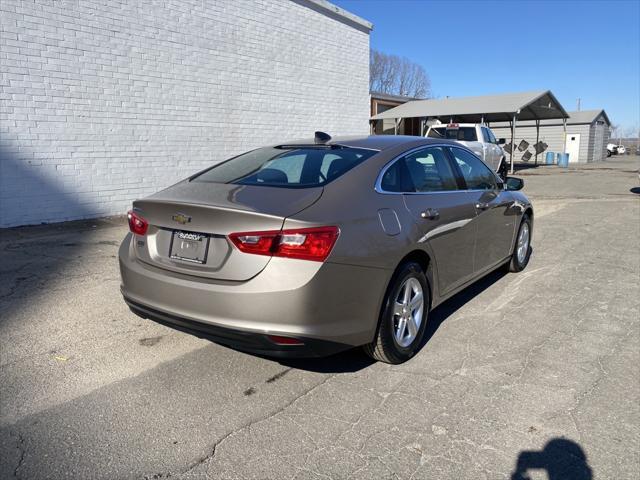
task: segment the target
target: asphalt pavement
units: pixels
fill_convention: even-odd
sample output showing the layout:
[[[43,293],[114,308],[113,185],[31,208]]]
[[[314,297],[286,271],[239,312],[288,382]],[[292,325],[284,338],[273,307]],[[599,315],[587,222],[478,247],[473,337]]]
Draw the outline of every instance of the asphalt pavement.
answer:
[[[519,171],[535,209],[532,262],[519,274],[492,273],[431,313],[426,346],[410,361],[397,367],[372,362],[356,349],[327,359],[284,362],[242,353],[137,317],[128,310],[120,297],[117,249],[127,230],[123,217],[0,230],[0,478],[202,479],[517,479],[521,478],[640,479],[640,204],[639,158],[626,156],[579,168],[538,167]]]

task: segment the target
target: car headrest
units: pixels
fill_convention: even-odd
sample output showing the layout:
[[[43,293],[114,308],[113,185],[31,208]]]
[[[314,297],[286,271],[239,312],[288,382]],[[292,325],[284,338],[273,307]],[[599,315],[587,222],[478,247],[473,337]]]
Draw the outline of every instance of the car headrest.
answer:
[[[255,175],[256,180],[260,182],[271,183],[288,183],[288,178],[286,174],[282,171],[277,169],[270,168],[266,168],[257,172]]]
[[[337,158],[332,161],[329,167],[327,174],[327,179],[331,179],[336,177],[346,170],[352,165],[352,161],[348,159],[344,158]]]

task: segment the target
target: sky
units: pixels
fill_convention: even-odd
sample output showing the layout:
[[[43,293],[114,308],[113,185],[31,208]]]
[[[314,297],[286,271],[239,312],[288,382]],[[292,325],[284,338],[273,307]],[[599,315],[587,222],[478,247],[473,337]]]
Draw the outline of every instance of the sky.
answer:
[[[405,57],[422,65],[430,77],[432,94],[436,97],[453,97],[536,90],[551,90],[567,111],[577,110],[577,98],[581,98],[581,110],[605,109],[611,121],[625,129],[635,128],[634,137],[640,124],[640,0],[525,1],[413,0],[330,0],[335,4],[373,23],[374,28],[371,34],[371,48]]]

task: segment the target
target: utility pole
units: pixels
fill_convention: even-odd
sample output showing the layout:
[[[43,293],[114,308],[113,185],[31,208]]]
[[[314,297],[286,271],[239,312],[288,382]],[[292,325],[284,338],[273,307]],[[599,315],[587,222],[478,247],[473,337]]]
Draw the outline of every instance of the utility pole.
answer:
[[[581,111],[581,98],[578,98],[577,101],[577,110],[578,112]]]

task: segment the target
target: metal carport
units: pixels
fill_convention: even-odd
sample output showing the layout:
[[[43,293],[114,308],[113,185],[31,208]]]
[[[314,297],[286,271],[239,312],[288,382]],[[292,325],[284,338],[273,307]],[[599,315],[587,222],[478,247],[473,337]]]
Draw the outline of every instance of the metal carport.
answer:
[[[510,170],[513,174],[516,126],[518,120],[534,120],[539,133],[540,120],[555,119],[562,119],[565,130],[568,114],[550,90],[540,91],[483,96],[421,100],[410,101],[404,104],[371,117],[372,122],[382,119],[389,118],[395,119],[396,133],[402,119],[409,118],[423,118],[421,132],[424,136],[427,120],[439,120],[443,122],[470,123],[481,123],[490,126],[490,122],[509,122],[511,130]]]

